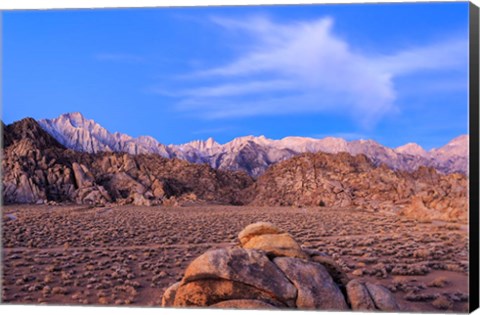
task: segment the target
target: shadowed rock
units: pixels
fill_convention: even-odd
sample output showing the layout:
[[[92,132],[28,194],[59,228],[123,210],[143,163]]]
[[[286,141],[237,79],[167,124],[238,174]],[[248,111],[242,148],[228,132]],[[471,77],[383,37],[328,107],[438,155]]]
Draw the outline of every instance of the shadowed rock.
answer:
[[[224,279],[238,282],[258,288],[263,291],[268,292],[273,296],[283,301],[293,300],[295,298],[297,291],[275,264],[274,264],[261,252],[254,250],[248,250],[240,248],[231,248],[212,250],[207,252],[196,259],[187,267],[182,282],[186,283],[198,280],[209,279]]]
[[[265,302],[270,305],[282,306],[282,303],[281,303],[266,292],[249,285],[235,281],[231,281],[219,279],[208,279],[206,280],[199,280],[192,282],[182,284],[177,290],[174,302],[174,306],[196,306],[200,307],[209,306],[227,300],[251,300],[253,299]]]
[[[181,284],[181,282],[176,282],[168,288],[167,289],[164,293],[162,299],[162,306],[166,307],[173,306],[174,304],[175,299],[177,291]]]
[[[302,309],[340,310],[344,310],[348,309],[345,299],[338,287],[333,281],[331,277],[323,266],[317,263],[304,261],[300,259],[296,259],[288,257],[279,257],[274,259],[274,263],[279,267],[294,284],[298,288],[298,293],[296,301],[297,308]]]
[[[370,283],[366,283],[365,285],[375,305],[379,310],[386,311],[394,311],[399,309],[399,308],[393,296],[388,289],[382,286]]]
[[[342,269],[331,257],[324,255],[314,255],[309,258],[315,262],[319,263],[325,267],[330,275],[333,279],[336,284],[342,287],[344,287],[348,284],[350,280],[348,276]]]
[[[375,305],[371,298],[369,293],[365,286],[357,280],[352,280],[347,284],[346,288],[349,302],[353,310],[364,311],[375,310]]]

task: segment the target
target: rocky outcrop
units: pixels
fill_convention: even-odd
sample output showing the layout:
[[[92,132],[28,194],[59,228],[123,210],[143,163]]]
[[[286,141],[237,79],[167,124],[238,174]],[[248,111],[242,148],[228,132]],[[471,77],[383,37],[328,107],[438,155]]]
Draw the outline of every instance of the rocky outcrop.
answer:
[[[300,247],[292,237],[291,241],[296,244],[288,244],[294,251],[284,251],[286,246],[276,241],[275,237],[289,234],[268,223],[259,222],[246,227],[239,235],[240,246],[209,250],[194,260],[187,268],[181,281],[174,284],[165,291],[162,301],[162,307],[215,307],[222,308],[263,309],[286,308],[312,310],[362,310],[366,309],[388,311],[400,310],[392,294],[387,289],[372,283],[361,283],[356,280],[349,281],[347,275],[339,269],[331,275],[332,265],[326,266],[312,258],[323,254],[306,251],[299,256],[296,250]],[[268,251],[262,250],[266,245],[246,247],[254,238],[269,235]],[[342,274],[339,278],[338,273]]]
[[[444,175],[430,168],[421,167],[413,173],[392,170],[384,165],[377,166],[364,155],[353,156],[346,153],[330,154],[324,153],[304,154],[274,165],[249,188],[245,198],[255,205],[302,206],[319,206],[361,209],[373,211],[387,211],[422,220],[432,220],[436,219],[452,221],[467,221],[468,200],[467,189],[468,180],[465,175],[457,174]]]
[[[230,204],[238,204],[242,202],[238,193],[253,182],[246,174],[214,170],[210,166],[193,164],[181,160],[164,158],[156,154],[146,155],[130,155],[125,153],[107,152],[96,154],[90,154],[67,149],[41,128],[34,119],[26,119],[3,128],[3,139],[4,145],[2,162],[3,172],[3,197],[5,203],[26,203],[71,202],[82,204],[103,204],[112,203],[142,205],[146,206],[163,204],[170,205],[178,205],[190,203],[212,202]]]

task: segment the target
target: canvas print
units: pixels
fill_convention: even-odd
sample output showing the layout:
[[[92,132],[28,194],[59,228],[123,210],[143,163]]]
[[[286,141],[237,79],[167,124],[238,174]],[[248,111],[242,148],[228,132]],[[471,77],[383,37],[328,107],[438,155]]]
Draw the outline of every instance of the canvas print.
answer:
[[[178,308],[281,309],[387,312],[467,312],[469,304],[468,149],[469,2],[448,3],[406,3],[261,6],[12,11],[3,11],[2,202],[2,304],[145,306]]]

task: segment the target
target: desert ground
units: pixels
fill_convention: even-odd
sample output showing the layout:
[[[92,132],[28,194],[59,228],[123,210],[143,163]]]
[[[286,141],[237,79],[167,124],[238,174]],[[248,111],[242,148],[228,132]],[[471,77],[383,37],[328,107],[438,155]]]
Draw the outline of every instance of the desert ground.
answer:
[[[28,304],[84,304],[160,306],[163,293],[168,286],[181,279],[183,271],[193,259],[209,249],[237,244],[237,235],[246,225],[260,221],[270,222],[290,233],[303,247],[323,252],[331,256],[351,278],[359,278],[382,284],[393,292],[402,311],[445,311],[462,312],[468,310],[468,225],[436,221],[430,222],[418,222],[387,213],[320,207],[295,208],[291,207],[262,207],[209,205],[177,207],[149,207],[129,206],[97,207],[73,205],[52,206],[44,205],[9,205],[3,207],[3,250],[3,286],[2,299],[3,303]]]

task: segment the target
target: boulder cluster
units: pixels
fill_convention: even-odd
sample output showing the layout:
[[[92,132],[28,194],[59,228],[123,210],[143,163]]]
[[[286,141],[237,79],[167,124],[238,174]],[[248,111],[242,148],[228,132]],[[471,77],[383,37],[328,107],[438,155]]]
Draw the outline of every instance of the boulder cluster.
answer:
[[[163,295],[162,306],[169,307],[205,307],[255,309],[280,309],[287,308],[311,310],[363,310],[397,311],[399,307],[390,291],[381,285],[357,280],[350,280],[333,259],[322,253],[301,248],[291,235],[266,222],[258,222],[248,226],[238,234],[239,246],[209,250],[191,262],[185,271],[182,279],[168,288]]]

